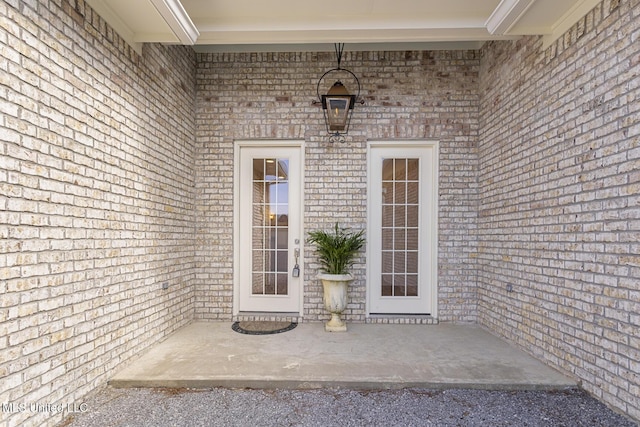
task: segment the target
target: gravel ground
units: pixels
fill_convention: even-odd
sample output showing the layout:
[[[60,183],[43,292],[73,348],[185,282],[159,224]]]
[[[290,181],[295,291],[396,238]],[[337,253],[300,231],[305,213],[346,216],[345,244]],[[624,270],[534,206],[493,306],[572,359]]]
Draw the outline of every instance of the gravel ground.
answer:
[[[440,426],[539,426],[568,427],[581,426],[632,427],[638,424],[610,410],[606,406],[579,390],[545,391],[525,391],[445,390],[411,389],[370,391],[339,389],[295,390],[257,390],[220,388],[204,390],[176,389],[120,389],[106,388],[84,401],[86,411],[67,418],[60,426],[70,427],[149,426],[159,427],[164,426],[262,426]]]

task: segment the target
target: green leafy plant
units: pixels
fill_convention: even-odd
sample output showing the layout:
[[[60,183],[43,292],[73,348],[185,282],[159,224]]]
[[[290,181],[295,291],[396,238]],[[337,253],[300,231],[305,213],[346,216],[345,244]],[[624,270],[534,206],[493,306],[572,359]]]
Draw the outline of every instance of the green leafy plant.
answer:
[[[322,230],[310,232],[308,242],[315,244],[324,272],[328,274],[348,274],[348,268],[353,265],[356,254],[363,246],[365,242],[364,234],[364,230],[356,232],[350,231],[346,228],[340,228],[337,222],[332,232],[327,232]]]

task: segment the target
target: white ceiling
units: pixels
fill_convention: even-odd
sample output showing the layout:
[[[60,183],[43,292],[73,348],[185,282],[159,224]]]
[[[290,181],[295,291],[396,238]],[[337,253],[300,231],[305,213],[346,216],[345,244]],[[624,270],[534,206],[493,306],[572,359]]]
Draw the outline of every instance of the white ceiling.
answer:
[[[237,51],[332,50],[333,43],[342,42],[348,44],[348,50],[431,48],[478,48],[485,40],[515,38],[525,35],[544,35],[546,44],[559,36],[597,4],[601,0],[324,0],[320,1],[296,0],[86,0],[127,42],[138,49],[146,42],[176,43],[194,46],[196,51]]]

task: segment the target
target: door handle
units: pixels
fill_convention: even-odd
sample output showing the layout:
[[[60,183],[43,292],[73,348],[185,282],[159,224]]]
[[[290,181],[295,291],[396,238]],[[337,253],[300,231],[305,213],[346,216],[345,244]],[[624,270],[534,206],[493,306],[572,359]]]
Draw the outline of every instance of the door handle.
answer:
[[[292,277],[299,277],[300,273],[299,261],[300,249],[298,248],[294,248],[295,265],[292,272]]]

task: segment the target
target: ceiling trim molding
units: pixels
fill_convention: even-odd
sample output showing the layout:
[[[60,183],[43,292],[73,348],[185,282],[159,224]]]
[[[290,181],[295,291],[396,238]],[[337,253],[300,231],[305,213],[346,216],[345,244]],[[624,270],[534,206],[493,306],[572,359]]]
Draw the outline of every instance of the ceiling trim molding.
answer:
[[[484,27],[475,28],[437,29],[363,30],[281,31],[203,31],[198,41],[197,45],[210,44],[233,44],[237,45],[250,44],[254,45],[265,44],[301,44],[334,43],[336,39],[346,43],[361,43],[444,42],[465,40],[466,41],[485,41],[489,39],[512,39],[512,36],[497,36],[491,37]]]
[[[153,5],[182,44],[189,45],[194,45],[200,34],[199,32],[179,0],[150,0]]]
[[[142,44],[136,40],[134,31],[120,18],[119,14],[110,7],[107,1],[103,0],[86,0],[92,9],[113,28],[115,32],[139,54],[142,54]]]
[[[334,45],[330,43],[320,43],[286,44],[196,44],[193,48],[196,53],[245,53],[249,52],[253,53],[258,52],[334,52]],[[443,42],[403,42],[395,43],[391,42],[371,43],[349,43],[347,47],[349,52],[392,51],[421,51],[444,50],[479,50],[485,41],[445,41]]]
[[[492,34],[504,35],[517,23],[536,0],[502,0],[485,23],[487,30]]]

